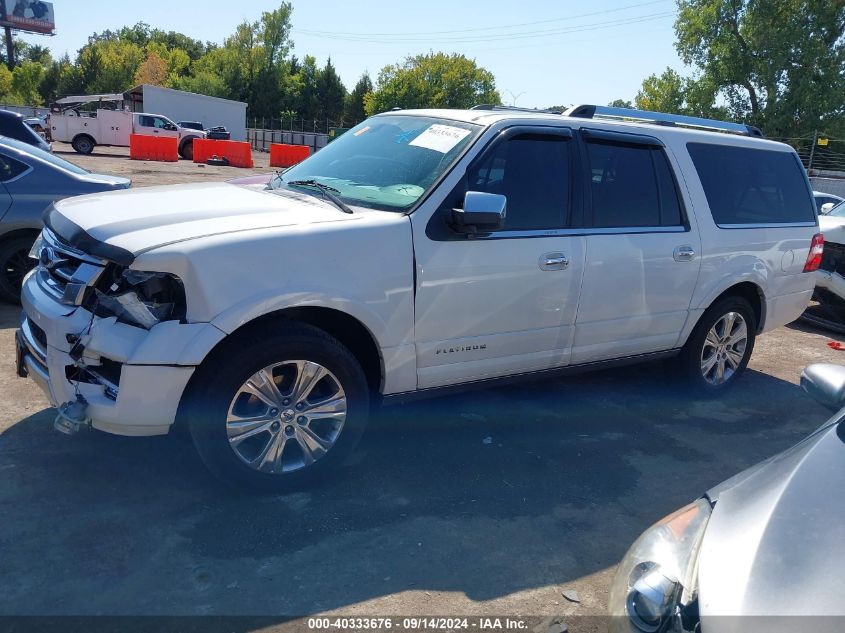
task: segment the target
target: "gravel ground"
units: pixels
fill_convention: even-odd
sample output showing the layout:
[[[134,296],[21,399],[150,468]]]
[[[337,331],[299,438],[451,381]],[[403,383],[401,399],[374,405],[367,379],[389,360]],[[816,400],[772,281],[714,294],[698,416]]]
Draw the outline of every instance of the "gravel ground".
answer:
[[[332,480],[307,491],[279,497],[252,497],[221,489],[203,469],[189,444],[179,437],[133,439],[88,432],[69,438],[50,430],[54,413],[33,383],[15,377],[13,336],[20,309],[0,304],[0,514],[0,614],[57,615],[260,615],[262,630],[281,628],[285,617],[322,613],[353,615],[507,615],[562,616],[572,630],[601,630],[603,621],[579,616],[603,615],[614,567],[636,536],[655,521],[736,472],[793,444],[822,423],[828,415],[796,386],[801,368],[812,362],[845,360],[845,354],[827,348],[828,334],[790,325],[760,337],[747,374],[732,392],[717,400],[691,400],[660,363],[477,392],[386,408],[371,425],[352,463]],[[136,185],[230,178],[247,170],[128,161],[123,150],[104,149],[89,157],[68,156],[88,169],[131,175]],[[576,589],[580,603],[568,601],[561,592]],[[261,172],[267,158],[257,154]]]
[[[269,154],[262,152],[253,152],[254,169],[214,166],[195,163],[181,159],[176,163],[130,160],[128,148],[122,147],[97,147],[93,153],[87,156],[76,153],[69,144],[57,142],[53,144],[55,154],[93,172],[123,176],[131,178],[134,187],[186,183],[184,182],[208,182],[226,180],[261,173],[271,173],[275,170],[269,167]]]

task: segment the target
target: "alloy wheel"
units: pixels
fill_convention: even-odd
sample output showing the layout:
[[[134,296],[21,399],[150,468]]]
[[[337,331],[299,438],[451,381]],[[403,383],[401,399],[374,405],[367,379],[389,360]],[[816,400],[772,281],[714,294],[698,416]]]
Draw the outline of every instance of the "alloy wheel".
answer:
[[[748,330],[746,321],[740,313],[732,311],[720,317],[709,331],[704,341],[700,359],[701,374],[708,383],[715,386],[728,382],[739,369],[745,357],[748,340]]]
[[[290,360],[268,366],[251,375],[237,391],[229,406],[226,423],[229,445],[241,461],[257,471],[274,474],[289,473],[309,466],[324,456],[338,440],[347,417],[347,399],[342,385],[331,371],[316,362],[304,360]]]

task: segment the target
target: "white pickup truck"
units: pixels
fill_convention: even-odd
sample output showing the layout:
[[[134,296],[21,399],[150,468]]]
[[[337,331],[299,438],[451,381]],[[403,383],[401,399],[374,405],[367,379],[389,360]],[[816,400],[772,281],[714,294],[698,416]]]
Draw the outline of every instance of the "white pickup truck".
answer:
[[[185,424],[204,462],[226,482],[277,489],[304,483],[342,461],[353,448],[375,403],[460,386],[672,357],[693,388],[716,395],[736,382],[748,363],[757,334],[795,320],[809,303],[823,247],[809,181],[794,150],[742,125],[622,109],[581,106],[564,115],[503,109],[391,111],[368,119],[298,165],[259,184],[192,184],[83,196],[57,202],[46,214],[36,269],[22,285],[23,322],[18,333],[18,373],[39,383],[59,411],[55,426],[68,433],[87,427],[124,435],[156,435]]]
[[[124,110],[99,109],[93,112],[74,110],[50,114],[48,120],[52,141],[69,142],[77,153],[90,154],[97,145],[129,146],[130,134],[137,134],[174,137],[178,139],[179,156],[189,160],[193,157],[193,139],[206,137],[206,132],[181,127],[163,115],[156,114],[132,112]]]

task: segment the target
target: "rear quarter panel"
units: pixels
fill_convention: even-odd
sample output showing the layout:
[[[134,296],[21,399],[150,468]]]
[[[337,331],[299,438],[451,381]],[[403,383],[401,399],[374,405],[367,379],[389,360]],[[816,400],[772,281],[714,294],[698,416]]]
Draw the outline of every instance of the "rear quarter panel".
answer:
[[[673,134],[666,141],[681,169],[681,176],[686,187],[701,239],[701,266],[699,278],[690,306],[690,318],[681,341],[683,343],[701,315],[724,291],[741,282],[750,282],[758,286],[766,302],[762,329],[767,330],[790,322],[798,317],[809,302],[814,285],[814,276],[803,272],[812,238],[819,230],[817,223],[805,226],[787,225],[772,226],[763,225],[746,228],[721,228],[714,221],[705,192],[686,146],[687,142],[713,142],[711,134],[701,138]],[[725,135],[719,143],[762,149],[793,152],[791,148],[780,143]],[[808,185],[808,205],[813,197]]]

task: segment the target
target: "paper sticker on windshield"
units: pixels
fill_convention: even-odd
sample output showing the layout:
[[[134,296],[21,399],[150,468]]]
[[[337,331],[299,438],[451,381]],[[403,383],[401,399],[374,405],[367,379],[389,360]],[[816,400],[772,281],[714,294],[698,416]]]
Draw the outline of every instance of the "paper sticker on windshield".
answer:
[[[439,124],[433,124],[414,139],[408,145],[421,147],[433,150],[444,154],[451,150],[463,139],[470,134],[469,130],[451,126]]]

